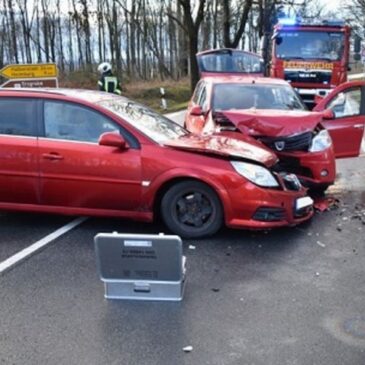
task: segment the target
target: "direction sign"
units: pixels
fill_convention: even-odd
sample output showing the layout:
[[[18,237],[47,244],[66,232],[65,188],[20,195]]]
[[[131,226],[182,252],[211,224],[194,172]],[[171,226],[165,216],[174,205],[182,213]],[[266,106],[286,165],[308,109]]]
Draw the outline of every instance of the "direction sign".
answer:
[[[57,78],[51,78],[45,79],[47,78],[39,79],[21,79],[9,80],[4,83],[0,86],[2,88],[57,88],[58,86],[58,82]]]
[[[44,78],[48,78],[57,77],[58,72],[56,64],[48,63],[50,64],[15,64],[6,66],[0,70],[0,75],[6,78],[11,79],[27,79]]]

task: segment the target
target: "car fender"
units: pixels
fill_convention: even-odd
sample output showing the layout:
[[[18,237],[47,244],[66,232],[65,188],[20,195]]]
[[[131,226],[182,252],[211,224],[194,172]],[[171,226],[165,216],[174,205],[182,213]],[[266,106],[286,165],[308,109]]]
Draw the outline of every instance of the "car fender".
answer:
[[[144,206],[149,210],[153,210],[153,208],[163,192],[165,188],[176,182],[191,179],[205,183],[214,190],[220,199],[225,216],[229,215],[231,203],[227,190],[222,182],[218,181],[216,177],[206,171],[192,168],[187,169],[185,168],[174,168],[164,172],[151,181],[148,186],[143,186],[142,195],[142,201]]]

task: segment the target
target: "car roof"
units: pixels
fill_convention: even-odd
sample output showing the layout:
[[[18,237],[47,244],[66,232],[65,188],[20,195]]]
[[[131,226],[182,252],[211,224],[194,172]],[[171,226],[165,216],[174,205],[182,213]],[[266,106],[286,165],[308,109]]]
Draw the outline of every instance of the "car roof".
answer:
[[[0,91],[0,96],[3,94],[11,96],[19,96],[36,97],[47,98],[47,96],[61,96],[91,103],[96,103],[100,102],[104,100],[109,100],[115,98],[119,98],[121,96],[110,93],[95,90],[81,89],[59,88],[2,88]]]
[[[249,84],[272,85],[290,85],[288,82],[282,79],[266,77],[260,77],[249,75],[244,76],[240,75],[241,76],[229,75],[219,75],[215,76],[209,75],[201,79],[209,83],[216,84],[236,83],[243,84]]]

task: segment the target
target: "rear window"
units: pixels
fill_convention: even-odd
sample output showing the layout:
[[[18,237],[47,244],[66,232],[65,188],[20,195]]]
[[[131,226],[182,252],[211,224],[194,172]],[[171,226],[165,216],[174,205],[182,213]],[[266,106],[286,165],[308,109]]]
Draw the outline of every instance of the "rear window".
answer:
[[[199,55],[197,58],[200,72],[232,73],[263,73],[261,58],[257,55],[249,53],[242,51],[236,51],[226,50],[224,51],[218,51],[206,54]]]
[[[34,135],[34,131],[33,118],[35,114],[35,101],[31,99],[11,98],[0,98],[0,134],[30,136]]]

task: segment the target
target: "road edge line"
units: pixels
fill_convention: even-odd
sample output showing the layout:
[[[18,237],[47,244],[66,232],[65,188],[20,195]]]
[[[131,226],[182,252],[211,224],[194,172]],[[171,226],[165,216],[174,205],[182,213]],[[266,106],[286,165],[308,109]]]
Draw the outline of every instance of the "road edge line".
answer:
[[[68,232],[88,219],[88,217],[78,217],[72,221],[53,232],[20,251],[6,259],[0,263],[0,275],[4,274],[4,273],[12,268],[16,265],[28,258],[47,245],[59,237]]]

